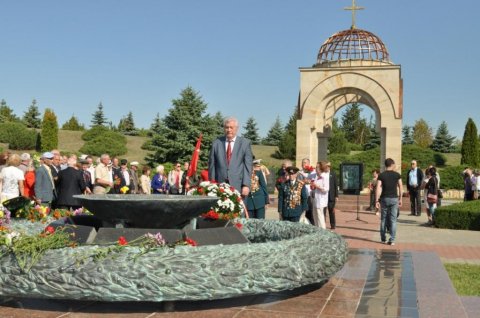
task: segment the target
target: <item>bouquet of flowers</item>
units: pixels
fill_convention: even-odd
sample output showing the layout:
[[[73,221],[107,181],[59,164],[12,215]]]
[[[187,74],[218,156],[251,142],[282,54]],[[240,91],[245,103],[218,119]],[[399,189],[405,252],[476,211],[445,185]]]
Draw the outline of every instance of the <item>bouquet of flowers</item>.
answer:
[[[0,231],[5,228],[10,224],[10,220],[11,214],[9,210],[2,205],[0,203]]]
[[[202,215],[204,218],[216,220],[217,219],[234,219],[243,215],[245,210],[241,196],[241,194],[227,183],[218,183],[207,181],[205,181],[200,183],[198,187],[192,189],[186,194],[191,195],[200,195],[218,197],[216,204],[208,211]]]
[[[303,168],[304,172],[310,173],[314,171],[315,169],[316,168],[310,165],[308,165]]]

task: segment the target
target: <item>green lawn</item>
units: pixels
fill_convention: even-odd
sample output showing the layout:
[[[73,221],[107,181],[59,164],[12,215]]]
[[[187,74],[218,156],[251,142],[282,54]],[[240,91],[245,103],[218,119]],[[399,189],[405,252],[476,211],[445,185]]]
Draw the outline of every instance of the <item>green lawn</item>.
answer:
[[[458,295],[465,296],[480,296],[480,265],[464,264],[450,263],[444,264],[444,265],[453,284],[455,288]]]
[[[447,159],[446,165],[449,166],[456,166],[460,165],[461,158],[461,154],[459,153],[445,153],[443,154]]]
[[[279,148],[275,146],[257,145],[252,145],[252,151],[256,159],[262,159],[262,164],[263,164],[269,167],[281,167],[281,164],[283,160],[274,158],[272,156],[276,151]]]

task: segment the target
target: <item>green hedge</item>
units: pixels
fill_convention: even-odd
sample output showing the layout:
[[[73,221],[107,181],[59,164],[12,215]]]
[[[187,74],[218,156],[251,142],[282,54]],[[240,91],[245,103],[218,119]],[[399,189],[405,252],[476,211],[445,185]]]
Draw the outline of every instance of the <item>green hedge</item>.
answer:
[[[462,202],[447,206],[443,206],[436,209],[435,214],[435,223],[437,227],[442,228],[452,229],[471,230],[480,231],[480,200],[473,200],[475,201]]]
[[[9,149],[18,150],[30,150],[36,148],[37,134],[35,130],[31,130],[27,128],[24,124],[16,122],[8,122],[0,124],[0,142],[9,144]]]
[[[439,172],[440,176],[440,187],[443,189],[454,189],[463,190],[464,188],[463,174],[464,166],[451,166],[440,170]]]
[[[126,137],[120,133],[113,131],[108,128],[104,126],[95,126],[83,133],[81,137],[83,140],[88,142],[101,136],[107,136],[116,139],[120,140],[125,143],[126,143]]]
[[[433,165],[437,167],[441,167],[444,166],[447,160],[443,154],[436,152],[429,148],[425,149],[415,145],[404,145],[402,148],[402,162],[409,163],[413,160],[417,160],[418,166],[422,169],[424,169],[430,165]]]
[[[102,155],[102,154],[106,153],[113,157],[113,156],[117,156],[125,154],[127,152],[126,143],[120,139],[109,136],[104,135],[100,135],[100,136],[94,139],[87,141],[79,151],[82,153],[98,156]]]

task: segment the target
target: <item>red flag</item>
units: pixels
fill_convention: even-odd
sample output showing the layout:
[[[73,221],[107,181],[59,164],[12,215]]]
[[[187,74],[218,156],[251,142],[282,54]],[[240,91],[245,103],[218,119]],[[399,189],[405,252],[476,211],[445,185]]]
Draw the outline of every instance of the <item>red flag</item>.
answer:
[[[201,141],[203,136],[201,133],[197,141],[196,146],[192,155],[192,157],[189,168],[187,173],[187,177],[190,177],[196,174],[198,161],[199,159],[199,154],[201,145]]]

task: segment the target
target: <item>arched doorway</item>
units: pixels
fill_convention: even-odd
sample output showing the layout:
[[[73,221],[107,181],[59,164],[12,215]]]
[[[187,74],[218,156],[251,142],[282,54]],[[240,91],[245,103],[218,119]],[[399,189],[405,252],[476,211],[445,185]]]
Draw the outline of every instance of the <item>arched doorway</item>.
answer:
[[[300,68],[301,81],[298,108],[297,135],[297,166],[302,158],[310,158],[313,162],[327,159],[328,138],[331,133],[332,122],[334,114],[344,105],[354,103],[364,104],[372,108],[375,113],[377,129],[380,133],[381,139],[381,146],[380,167],[384,167],[384,160],[389,157],[394,159],[400,170],[401,156],[401,142],[403,102],[403,93],[401,73],[401,67],[390,62],[385,46],[378,37],[367,31],[356,29],[350,29],[336,34],[329,38],[322,46],[318,55],[317,64],[310,68]]]

